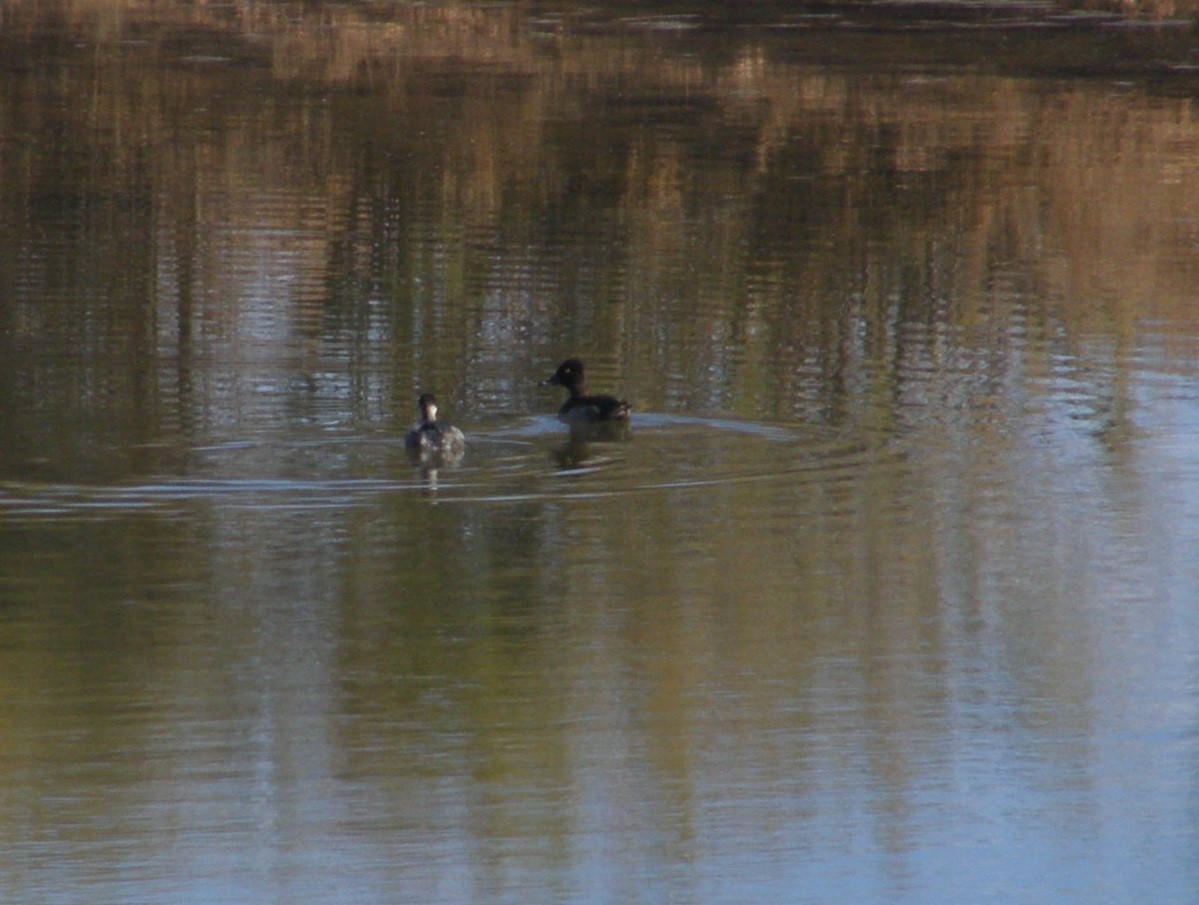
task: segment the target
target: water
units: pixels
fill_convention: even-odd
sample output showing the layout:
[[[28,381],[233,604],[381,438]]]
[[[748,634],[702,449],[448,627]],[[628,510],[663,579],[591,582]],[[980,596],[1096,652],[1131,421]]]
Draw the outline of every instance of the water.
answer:
[[[1199,367],[1199,167],[1193,37],[1188,26],[1043,5],[964,8],[757,5],[740,16],[687,9],[275,5],[182,8],[93,4],[0,6],[0,897],[12,902],[694,902],[1065,903],[1190,902],[1199,897]],[[588,361],[593,388],[631,398],[636,412],[626,441],[574,444],[553,417],[562,393],[537,384],[572,353]],[[402,445],[420,390],[433,389],[470,444],[456,467],[414,466]]]

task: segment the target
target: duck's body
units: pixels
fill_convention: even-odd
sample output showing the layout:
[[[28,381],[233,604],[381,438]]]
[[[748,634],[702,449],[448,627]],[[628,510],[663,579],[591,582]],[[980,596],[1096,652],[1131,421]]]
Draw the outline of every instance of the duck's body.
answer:
[[[563,362],[552,376],[541,382],[542,386],[558,385],[567,389],[569,396],[558,412],[559,420],[572,425],[596,425],[606,423],[628,423],[632,407],[628,402],[609,395],[591,395],[587,393],[583,362],[573,358]]]
[[[433,394],[425,393],[419,397],[418,402],[421,418],[405,436],[405,446],[412,452],[424,458],[438,457],[446,460],[461,457],[465,449],[465,437],[461,430],[453,426],[437,420],[437,404]]]

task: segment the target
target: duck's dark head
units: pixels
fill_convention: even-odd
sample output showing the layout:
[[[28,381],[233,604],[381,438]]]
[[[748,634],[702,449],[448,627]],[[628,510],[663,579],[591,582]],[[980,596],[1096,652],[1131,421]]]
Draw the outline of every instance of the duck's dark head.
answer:
[[[437,405],[435,397],[432,393],[422,393],[418,400],[418,405],[420,412],[422,421],[428,423],[435,422],[437,413]]]
[[[581,360],[574,358],[570,358],[563,362],[553,375],[541,382],[540,386],[561,386],[577,393],[583,393],[585,385],[584,366]]]

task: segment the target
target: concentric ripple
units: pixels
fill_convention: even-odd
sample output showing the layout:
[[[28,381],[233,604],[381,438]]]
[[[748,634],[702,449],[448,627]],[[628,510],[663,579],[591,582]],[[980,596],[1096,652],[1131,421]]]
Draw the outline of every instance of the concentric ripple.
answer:
[[[865,465],[899,457],[888,439],[833,427],[647,413],[637,417],[628,438],[598,441],[576,440],[552,417],[536,417],[471,429],[467,455],[459,464],[413,463],[396,437],[349,437],[313,440],[243,440],[192,448],[187,474],[97,485],[8,481],[0,486],[0,520],[105,518],[139,511],[166,513],[200,501],[220,501],[223,505],[259,509],[308,509],[343,508],[386,495],[433,492],[440,503],[486,503],[528,499],[599,497],[678,491],[702,492],[706,488],[747,481],[833,481]]]

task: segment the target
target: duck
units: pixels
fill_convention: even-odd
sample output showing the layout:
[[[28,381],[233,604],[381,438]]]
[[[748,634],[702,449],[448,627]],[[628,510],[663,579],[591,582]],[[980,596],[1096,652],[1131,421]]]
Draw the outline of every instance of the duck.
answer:
[[[559,420],[570,425],[627,424],[631,413],[631,404],[610,395],[591,395],[587,393],[584,363],[576,358],[569,358],[561,363],[553,375],[541,382],[540,386],[563,386],[570,394],[558,413]]]
[[[462,431],[451,425],[437,420],[438,407],[435,396],[431,393],[425,392],[418,397],[420,420],[414,424],[405,437],[405,445],[408,450],[423,457],[439,457],[446,460],[460,458],[465,451],[465,437]]]

